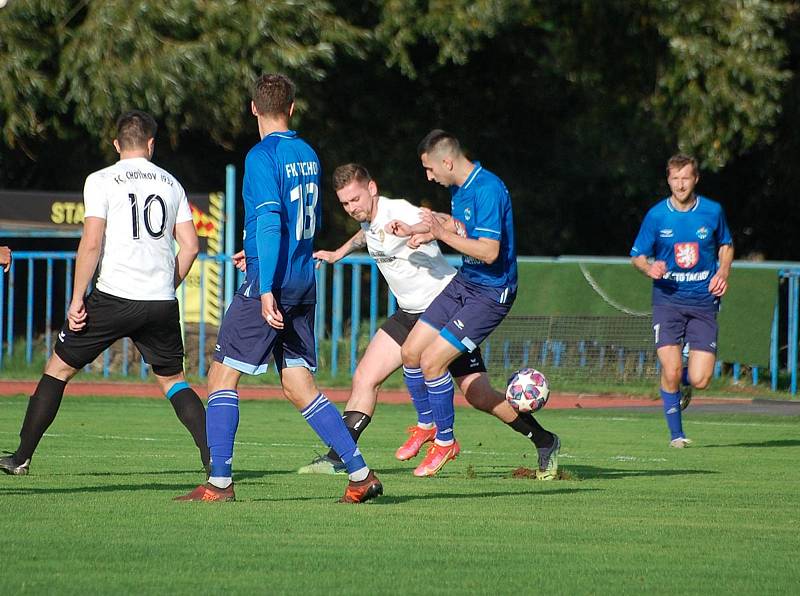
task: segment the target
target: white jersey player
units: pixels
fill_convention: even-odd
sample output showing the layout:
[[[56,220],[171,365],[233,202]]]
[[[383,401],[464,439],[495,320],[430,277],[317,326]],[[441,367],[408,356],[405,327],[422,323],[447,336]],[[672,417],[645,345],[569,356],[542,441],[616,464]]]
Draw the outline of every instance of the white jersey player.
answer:
[[[354,373],[351,393],[343,417],[348,428],[356,440],[370,422],[376,404],[378,391],[382,382],[402,365],[401,347],[418,318],[457,272],[449,265],[431,235],[418,235],[410,239],[397,237],[384,231],[384,225],[392,220],[418,221],[420,210],[409,202],[379,196],[377,185],[364,167],[358,164],[348,164],[335,169],[333,181],[341,205],[350,216],[361,224],[361,229],[347,242],[335,251],[316,251],[314,257],[332,264],[354,251],[367,247],[397,300],[399,308],[380,328],[370,342]],[[558,441],[529,414],[518,415],[505,400],[504,395],[491,388],[480,351],[477,349],[454,360],[449,369],[467,400],[476,408],[492,414],[535,442],[539,456],[539,478],[549,480],[555,478],[557,471]],[[396,453],[397,459],[406,460],[415,457],[424,443],[432,441],[435,435],[429,404],[415,400],[413,389],[415,371],[403,370],[418,417],[417,425],[409,427],[409,437]],[[339,473],[342,469],[336,453],[332,450],[300,469],[300,473]],[[440,217],[458,229],[458,223],[448,216]]]
[[[122,160],[87,177],[84,189],[85,218],[96,217],[106,222],[105,238],[99,264],[98,289],[104,293],[132,300],[171,300],[175,298],[174,264],[175,260],[173,232],[177,224],[192,223],[192,214],[184,189],[172,175],[142,156]]]
[[[120,162],[88,176],[84,189],[85,211],[84,227],[76,258],[73,292],[66,321],[34,395],[30,399],[20,434],[20,445],[14,454],[0,459],[0,469],[9,474],[27,474],[31,458],[41,438],[57,414],[66,384],[79,371],[120,338],[130,337],[154,373],[160,387],[191,434],[200,452],[202,464],[207,468],[209,462],[203,403],[186,382],[183,369],[184,353],[175,288],[185,277],[198,253],[198,241],[185,191],[173,176],[150,162],[154,149],[156,124],[150,114],[132,110],[119,118],[114,145],[120,155]],[[100,269],[97,284],[89,296],[84,296],[99,263]],[[180,248],[176,255],[173,248],[175,239]]]

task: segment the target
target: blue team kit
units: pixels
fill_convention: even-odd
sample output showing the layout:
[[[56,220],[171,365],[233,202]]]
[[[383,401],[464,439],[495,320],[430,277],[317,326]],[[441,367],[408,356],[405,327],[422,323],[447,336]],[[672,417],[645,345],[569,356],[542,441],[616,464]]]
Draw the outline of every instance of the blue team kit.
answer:
[[[499,254],[494,263],[488,264],[466,255],[462,255],[462,266],[451,282],[434,300],[422,316],[421,320],[439,330],[442,336],[461,351],[472,352],[499,324],[509,312],[516,296],[517,286],[517,268],[513,218],[510,195],[504,184],[498,177],[475,162],[475,166],[461,187],[451,187],[451,215],[463,223],[468,238],[489,238],[500,242]]]
[[[244,247],[247,258],[246,276],[224,318],[219,334],[214,356],[216,360],[248,374],[259,374],[265,371],[271,352],[278,367],[304,366],[314,371],[316,364],[313,304],[317,301],[313,256],[313,238],[321,223],[321,167],[315,151],[293,131],[271,133],[251,149],[246,158],[243,188],[244,212]],[[271,291],[284,316],[285,329],[278,331],[269,326],[261,315],[260,295]]]
[[[696,204],[690,210],[683,212],[675,209],[668,198],[661,201],[648,211],[630,253],[632,257],[643,255],[666,262],[667,272],[663,279],[655,280],[653,286],[653,305],[677,305],[710,309],[716,309],[720,300],[708,291],[709,282],[717,270],[718,249],[721,245],[732,244],[731,235],[722,208],[718,203],[703,196],[697,196]]]

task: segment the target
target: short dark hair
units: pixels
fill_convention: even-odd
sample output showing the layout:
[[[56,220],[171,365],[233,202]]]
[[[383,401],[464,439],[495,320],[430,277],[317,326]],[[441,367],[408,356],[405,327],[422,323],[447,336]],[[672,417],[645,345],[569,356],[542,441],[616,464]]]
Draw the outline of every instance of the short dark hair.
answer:
[[[157,124],[154,118],[148,113],[138,110],[131,110],[121,115],[118,119],[116,125],[117,132],[116,137],[121,150],[129,150],[146,148],[149,140],[154,139],[157,131]]]
[[[364,166],[357,163],[349,163],[338,167],[334,170],[332,179],[335,191],[337,191],[343,188],[355,180],[361,182],[370,182],[372,179],[368,171]]]
[[[692,156],[679,153],[670,157],[667,163],[666,172],[668,177],[671,169],[681,169],[687,165],[691,165],[695,175],[699,175],[699,168],[697,159]]]
[[[260,115],[283,116],[288,116],[292,104],[295,98],[295,85],[287,76],[280,74],[262,74],[255,82],[253,86],[252,99]]]
[[[427,134],[419,143],[417,150],[420,157],[426,153],[431,153],[438,150],[444,150],[449,153],[457,155],[461,153],[460,143],[454,135],[441,129],[434,129]]]

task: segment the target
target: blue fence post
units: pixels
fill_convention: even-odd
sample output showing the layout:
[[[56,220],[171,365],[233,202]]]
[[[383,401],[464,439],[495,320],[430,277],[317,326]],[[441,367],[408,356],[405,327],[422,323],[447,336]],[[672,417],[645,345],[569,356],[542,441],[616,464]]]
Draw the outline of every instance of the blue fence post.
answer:
[[[360,303],[361,287],[361,264],[353,264],[351,271],[351,314],[350,337],[350,372],[351,376],[354,374],[357,362],[358,335],[361,316],[361,307]]]
[[[121,372],[122,376],[127,377],[128,375],[128,369],[129,347],[129,338],[125,337],[122,341],[122,355]]]
[[[770,362],[771,384],[771,390],[776,391],[778,386],[779,364],[779,298],[776,298],[773,315],[770,338]]]
[[[198,374],[201,378],[205,377],[205,347],[206,339],[205,316],[206,265],[207,261],[203,257],[200,261],[199,318],[198,345],[199,350],[198,357]]]
[[[392,292],[388,290],[387,311],[387,317],[391,317],[395,313],[397,309],[397,303],[396,298]]]
[[[790,271],[788,278],[789,285],[788,290],[788,323],[787,338],[788,342],[787,365],[790,375],[790,390],[792,395],[795,395],[797,391],[798,339],[798,272]]]
[[[53,258],[46,258],[46,264],[47,268],[46,273],[46,297],[45,320],[45,331],[46,355],[49,359],[52,347],[52,319],[53,297]]]
[[[5,274],[0,271],[0,370],[2,370],[4,353],[2,344],[5,321],[3,315],[4,315],[5,297]]]
[[[377,266],[373,261],[370,265],[370,328],[369,333],[371,338],[375,336],[377,325],[378,303],[378,282],[379,274]]]
[[[733,380],[734,384],[738,384],[740,379],[741,371],[741,367],[740,363],[736,362],[734,362],[732,368],[732,372]]]
[[[317,306],[315,320],[315,327],[318,345],[324,339],[326,331],[327,299],[327,268],[328,264],[324,261],[320,261],[319,267],[316,271],[317,295]]]
[[[27,259],[28,266],[27,275],[28,273],[27,284],[26,307],[26,361],[29,365],[32,361],[33,337],[33,301],[34,279],[34,262],[32,258]]]
[[[228,164],[226,168],[225,214],[225,251],[228,258],[225,263],[225,308],[226,310],[232,301],[234,292],[234,279],[235,269],[231,258],[235,251],[236,206],[236,182],[235,178],[236,170],[235,166]]]
[[[343,306],[343,265],[339,263],[334,264],[333,279],[333,307],[331,337],[331,374],[334,378],[338,373],[338,345],[342,330]]]

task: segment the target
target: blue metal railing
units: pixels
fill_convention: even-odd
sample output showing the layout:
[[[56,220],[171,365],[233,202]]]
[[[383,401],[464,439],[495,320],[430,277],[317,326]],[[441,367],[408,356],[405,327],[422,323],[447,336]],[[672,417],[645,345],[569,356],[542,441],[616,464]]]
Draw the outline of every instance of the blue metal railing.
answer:
[[[55,252],[17,251],[8,274],[0,274],[0,371],[22,339],[25,363],[32,362],[37,343],[35,336],[42,341],[42,351],[49,356],[53,346],[53,335],[63,322],[71,299],[75,256],[74,252]],[[378,320],[394,313],[397,308],[396,300],[388,290],[373,260],[368,255],[351,255],[332,266],[322,263],[317,271],[318,304],[316,309],[318,346],[329,339],[328,370],[333,376],[339,373],[342,359],[346,360],[349,373],[353,373],[357,364],[359,340],[367,325],[370,338],[376,333]],[[199,323],[193,326],[192,334],[196,333],[197,360],[188,364],[201,378],[207,373],[209,318],[220,320],[229,301],[231,289],[241,281],[242,274],[233,269],[228,256],[200,254],[198,258],[201,264],[218,262],[220,274],[209,281],[206,266],[200,267],[198,292],[201,297],[205,296],[208,283],[216,284],[216,295],[222,297],[216,313],[208,313],[205,298],[199,301]],[[778,276],[788,284],[785,304],[786,334],[786,369],[791,395],[797,394],[800,329],[800,267],[792,263],[770,264],[737,264],[737,266],[775,269]],[[781,367],[780,324],[781,303],[776,297],[770,337],[770,387],[778,390]],[[524,360],[540,360],[559,366],[566,347],[561,341],[549,341],[542,344],[534,354],[530,345],[523,346]],[[606,259],[587,257],[563,257],[556,259],[520,258],[524,262],[571,262],[628,263],[623,259]],[[511,366],[508,341],[498,346],[486,343],[483,356],[487,359],[496,350],[504,366]],[[121,341],[119,373],[124,376],[131,375],[129,339]],[[616,362],[618,369],[622,367],[627,353],[620,348],[614,353],[601,353],[603,361]],[[104,376],[110,376],[115,360],[110,351],[105,351],[100,368]],[[744,363],[732,363],[731,372],[734,381],[739,381]],[[643,374],[646,354],[634,354],[638,361],[636,370]],[[140,357],[138,371],[140,378],[147,377],[148,367]],[[757,384],[760,377],[759,367],[751,366],[752,383]],[[345,329],[345,299],[349,300],[349,334]],[[178,291],[185,306],[187,289],[185,283]],[[715,376],[722,375],[722,363],[716,363]],[[581,362],[586,363],[584,350],[579,348]],[[362,313],[362,305],[369,304],[369,314]],[[17,306],[24,294],[24,311]],[[344,342],[348,348],[348,353],[339,353]],[[447,257],[455,265],[459,257]],[[362,292],[368,292],[368,299],[362,299]]]

